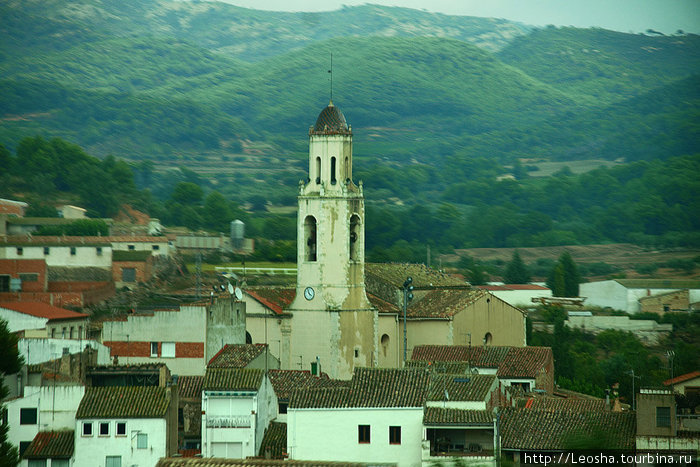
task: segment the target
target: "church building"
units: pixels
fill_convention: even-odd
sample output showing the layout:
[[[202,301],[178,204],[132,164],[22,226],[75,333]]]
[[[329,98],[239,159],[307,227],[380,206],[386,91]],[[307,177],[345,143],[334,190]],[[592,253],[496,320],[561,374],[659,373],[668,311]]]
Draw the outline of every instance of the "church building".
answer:
[[[315,124],[309,131],[309,174],[306,183],[300,182],[298,201],[297,240],[297,281],[295,298],[287,310],[294,316],[291,332],[288,367],[307,368],[313,362],[319,363],[323,371],[333,378],[350,379],[356,366],[369,367],[376,365],[377,313],[368,300],[365,290],[364,272],[365,214],[362,184],[356,185],[352,179],[352,131],[340,109],[331,102],[320,113]]]

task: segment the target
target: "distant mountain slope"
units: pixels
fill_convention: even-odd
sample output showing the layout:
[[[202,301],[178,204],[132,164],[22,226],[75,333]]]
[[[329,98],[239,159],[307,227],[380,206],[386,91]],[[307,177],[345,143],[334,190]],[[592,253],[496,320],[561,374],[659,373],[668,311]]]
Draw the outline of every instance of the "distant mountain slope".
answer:
[[[109,0],[9,0],[0,7],[0,32],[12,39],[0,49],[13,50],[25,48],[60,49],[100,37],[131,37],[161,35],[181,39],[230,56],[252,61],[298,49],[316,41],[340,37],[367,36],[386,36],[414,37],[418,36],[449,37],[474,43],[489,50],[498,50],[514,37],[526,33],[530,28],[511,21],[460,16],[451,16],[403,8],[366,5],[319,13],[293,13],[252,10],[223,3],[198,1],[128,0],[113,1]]]
[[[517,68],[531,76],[566,92],[599,100],[612,101],[630,98],[650,89],[696,73],[700,70],[700,36],[695,35],[679,36],[647,36],[639,34],[628,34],[601,29],[556,28],[552,27],[533,31],[527,35],[517,37],[497,55],[500,60]]]

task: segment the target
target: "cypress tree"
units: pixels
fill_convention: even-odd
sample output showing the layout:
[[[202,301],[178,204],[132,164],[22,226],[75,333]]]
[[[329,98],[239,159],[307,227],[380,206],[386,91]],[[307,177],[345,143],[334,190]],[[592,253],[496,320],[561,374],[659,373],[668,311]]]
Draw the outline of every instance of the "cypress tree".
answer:
[[[504,282],[511,284],[525,284],[530,282],[530,274],[525,264],[522,260],[517,250],[515,250],[511,260],[508,264],[504,276]]]

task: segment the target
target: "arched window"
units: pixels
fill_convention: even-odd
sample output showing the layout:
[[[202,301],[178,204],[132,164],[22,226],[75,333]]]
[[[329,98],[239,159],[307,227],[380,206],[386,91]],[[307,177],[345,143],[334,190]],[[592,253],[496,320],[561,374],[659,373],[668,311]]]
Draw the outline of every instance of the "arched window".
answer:
[[[484,345],[490,345],[492,342],[492,334],[489,332],[487,332],[484,337]]]
[[[346,183],[350,181],[351,180],[349,166],[349,158],[347,157],[345,157],[344,164],[344,175],[346,178]]]
[[[252,337],[249,332],[246,331],[246,344],[253,344]]]
[[[389,344],[390,338],[387,334],[383,334],[381,338],[381,344],[384,357],[386,357]]]
[[[306,241],[305,260],[308,261],[317,261],[317,232],[316,219],[312,216],[306,216],[304,223],[304,237]]]
[[[358,260],[359,245],[358,245],[360,238],[360,219],[357,214],[353,214],[350,220],[349,243],[349,260]]]
[[[331,161],[330,174],[331,184],[335,185],[337,183],[336,168],[336,157],[331,157]]]
[[[321,180],[321,159],[322,158],[318,157],[316,159],[316,183],[319,184],[320,184]]]

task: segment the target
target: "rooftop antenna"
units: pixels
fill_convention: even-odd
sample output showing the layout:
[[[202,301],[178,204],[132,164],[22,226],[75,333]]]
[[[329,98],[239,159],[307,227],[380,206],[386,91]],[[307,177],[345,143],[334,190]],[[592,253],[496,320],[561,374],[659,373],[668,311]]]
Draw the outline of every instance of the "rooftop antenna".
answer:
[[[329,68],[328,72],[330,75],[330,102],[332,106],[333,85],[333,83],[332,76],[333,68],[332,51],[330,54],[330,70]]]

